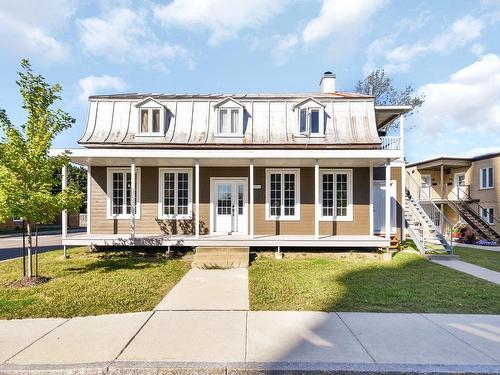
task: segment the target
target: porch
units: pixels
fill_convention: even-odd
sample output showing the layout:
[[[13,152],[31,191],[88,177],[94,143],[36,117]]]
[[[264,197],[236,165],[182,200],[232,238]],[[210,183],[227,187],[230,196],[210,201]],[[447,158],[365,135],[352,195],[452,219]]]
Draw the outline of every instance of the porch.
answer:
[[[226,247],[233,246],[278,248],[276,247],[306,247],[357,248],[355,247],[366,248],[388,247],[391,239],[386,239],[385,236],[367,235],[347,235],[321,236],[317,237],[313,235],[245,235],[235,234],[231,235],[225,234],[212,234],[196,236],[192,235],[136,235],[134,239],[129,235],[119,234],[68,234],[61,242],[66,246],[179,246],[193,247],[200,246]]]

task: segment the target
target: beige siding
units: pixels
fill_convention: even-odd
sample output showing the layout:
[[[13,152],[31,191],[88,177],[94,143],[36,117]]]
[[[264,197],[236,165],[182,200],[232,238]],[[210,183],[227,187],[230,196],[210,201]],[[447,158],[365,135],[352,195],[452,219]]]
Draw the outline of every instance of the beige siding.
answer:
[[[254,183],[262,187],[255,190],[254,222],[255,234],[314,234],[314,168],[300,168],[300,191],[301,209],[299,221],[277,221],[265,219],[265,196],[266,188],[265,173],[266,167],[254,167]],[[141,167],[141,197],[140,218],[136,220],[136,233],[141,234],[171,234],[194,233],[193,220],[158,220],[158,167]],[[320,231],[322,235],[339,234],[369,234],[369,168],[353,168],[353,222],[321,222]],[[91,233],[102,234],[128,234],[130,230],[130,221],[126,219],[115,220],[106,218],[106,190],[107,169],[103,167],[92,167],[91,172],[92,176]],[[200,167],[200,234],[209,233],[210,223],[210,177],[249,177],[249,167]],[[195,182],[193,177],[193,202]],[[400,190],[398,190],[398,200],[400,195]]]

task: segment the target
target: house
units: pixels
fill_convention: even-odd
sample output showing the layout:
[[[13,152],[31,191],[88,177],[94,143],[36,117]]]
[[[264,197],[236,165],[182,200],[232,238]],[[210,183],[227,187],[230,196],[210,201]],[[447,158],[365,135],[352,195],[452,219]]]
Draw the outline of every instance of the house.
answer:
[[[441,221],[448,220],[454,225],[459,222],[469,224],[482,238],[500,243],[500,153],[496,152],[471,158],[440,157],[413,163],[407,165],[407,170],[412,177],[421,186],[420,201],[432,201],[441,208],[444,216]]]
[[[87,125],[79,144],[84,147],[67,150],[73,163],[88,167],[88,200],[87,234],[63,235],[63,245],[113,245],[214,246],[315,247],[372,248],[389,246],[391,237],[403,238],[403,199],[405,166],[403,162],[403,125],[396,136],[381,136],[396,119],[403,123],[408,106],[376,106],[372,96],[337,91],[335,75],[327,71],[321,79],[319,93],[176,94],[138,94],[97,95],[90,97]],[[55,155],[65,150],[51,150]]]

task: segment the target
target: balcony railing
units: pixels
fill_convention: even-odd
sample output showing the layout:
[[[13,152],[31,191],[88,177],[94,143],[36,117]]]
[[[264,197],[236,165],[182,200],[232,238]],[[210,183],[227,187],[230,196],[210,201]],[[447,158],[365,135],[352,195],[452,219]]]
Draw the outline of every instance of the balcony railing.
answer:
[[[470,185],[444,185],[444,188],[440,185],[432,185],[434,186],[421,187],[420,195],[425,195],[418,198],[421,200],[423,200],[431,198],[433,200],[466,200],[470,199]]]
[[[380,137],[382,141],[381,145],[381,149],[386,150],[401,150],[401,138],[396,136],[386,136],[384,137]]]

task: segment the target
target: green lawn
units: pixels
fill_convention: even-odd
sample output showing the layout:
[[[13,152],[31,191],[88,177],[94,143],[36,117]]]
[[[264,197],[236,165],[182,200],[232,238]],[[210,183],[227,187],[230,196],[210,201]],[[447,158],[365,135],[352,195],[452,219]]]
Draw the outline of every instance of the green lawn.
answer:
[[[151,310],[189,269],[189,263],[181,259],[167,260],[161,255],[144,256],[134,253],[88,253],[85,248],[70,249],[71,258],[66,260],[61,259],[61,251],[50,252],[39,255],[40,274],[51,279],[47,283],[32,287],[14,288],[10,285],[22,275],[22,260],[15,260],[0,263],[0,318],[55,317],[66,317]]]
[[[500,314],[500,286],[430,262],[416,254],[398,252],[390,263],[379,260],[339,259],[311,258],[307,259],[284,259],[280,261],[268,258],[260,257],[250,266],[249,273],[250,301],[252,310],[296,310],[341,311],[404,312],[477,313]]]
[[[453,250],[455,254],[459,256],[461,260],[470,263],[499,272],[500,272],[500,252],[491,251],[472,248],[458,247],[457,245]]]

